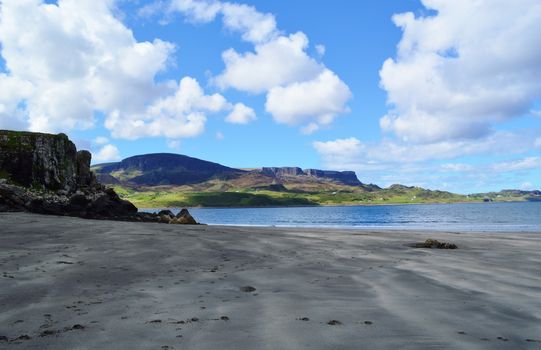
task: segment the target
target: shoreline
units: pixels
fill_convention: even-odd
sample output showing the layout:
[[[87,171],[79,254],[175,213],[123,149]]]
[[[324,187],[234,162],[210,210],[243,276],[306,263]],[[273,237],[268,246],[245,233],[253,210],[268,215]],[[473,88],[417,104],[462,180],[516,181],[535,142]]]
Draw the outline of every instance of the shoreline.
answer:
[[[267,228],[200,225],[192,226],[94,220],[20,213],[1,213],[0,277],[2,282],[0,297],[0,347],[8,349],[115,349],[119,348],[196,349],[359,349],[427,349],[431,348],[482,349],[534,348],[541,346],[538,327],[541,322],[541,281],[537,262],[541,261],[541,233],[492,233],[334,229],[294,228]],[[457,244],[458,249],[450,250],[412,248],[412,244],[423,242],[427,237]]]
[[[257,209],[280,208],[307,208],[330,207],[367,207],[390,206],[399,206],[422,205],[442,205],[465,204],[488,204],[486,205],[505,203],[535,203],[539,201],[523,201],[517,200],[515,201],[493,201],[489,202],[477,201],[442,202],[411,203],[382,203],[362,204],[364,203],[356,204],[332,204],[310,205],[295,205],[273,206],[173,206],[165,207],[161,206],[153,207],[136,207],[140,210],[150,209],[153,210],[158,210],[172,208],[202,209]]]

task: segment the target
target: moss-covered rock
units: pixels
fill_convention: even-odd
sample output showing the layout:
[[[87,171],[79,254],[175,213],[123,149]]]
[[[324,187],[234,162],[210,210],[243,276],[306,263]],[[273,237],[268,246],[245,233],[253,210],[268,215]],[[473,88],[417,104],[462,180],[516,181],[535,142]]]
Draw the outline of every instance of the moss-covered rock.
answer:
[[[38,189],[75,191],[77,187],[77,153],[75,145],[71,142],[65,134],[54,135],[50,134],[14,131],[0,130],[0,168],[2,172],[2,177],[22,186]]]

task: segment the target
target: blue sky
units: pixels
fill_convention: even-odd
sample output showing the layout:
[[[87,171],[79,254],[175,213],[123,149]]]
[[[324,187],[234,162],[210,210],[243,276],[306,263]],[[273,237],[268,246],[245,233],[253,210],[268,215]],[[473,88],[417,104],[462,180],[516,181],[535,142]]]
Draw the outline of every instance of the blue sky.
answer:
[[[232,2],[212,0],[111,1],[74,1],[5,0],[1,2],[0,41],[2,48],[0,70],[0,128],[66,133],[82,148],[92,149],[95,162],[112,161],[138,154],[161,152],[180,153],[236,167],[291,166],[355,170],[360,180],[385,186],[396,183],[468,193],[510,188],[541,189],[541,51],[536,44],[541,33],[541,8],[536,1],[521,0],[511,5],[504,1],[448,2],[440,0],[328,1],[252,1]]]

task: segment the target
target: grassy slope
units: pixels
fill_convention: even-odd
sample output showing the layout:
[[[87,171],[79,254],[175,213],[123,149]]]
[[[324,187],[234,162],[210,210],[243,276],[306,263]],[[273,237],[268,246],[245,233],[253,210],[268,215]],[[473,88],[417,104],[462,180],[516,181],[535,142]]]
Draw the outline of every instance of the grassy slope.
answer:
[[[124,198],[129,200],[139,207],[167,207],[196,206],[212,207],[275,206],[324,205],[347,205],[382,204],[446,203],[473,201],[465,196],[453,194],[447,192],[429,191],[418,188],[413,188],[404,190],[388,189],[371,192],[365,192],[356,190],[344,191],[325,191],[305,193],[287,192],[277,192],[264,190],[234,189],[227,191],[199,191],[195,192],[180,188],[170,188],[166,189],[150,188],[134,190],[116,185],[115,190]]]
[[[264,188],[276,183],[274,178],[255,173],[249,173],[240,177],[227,180],[215,179],[193,185],[141,187],[115,186],[115,190],[124,198],[129,200],[139,207],[153,208],[164,207],[193,207],[197,206],[208,207],[242,207],[275,206],[330,205],[364,205],[442,203],[471,202],[480,202],[487,198],[496,201],[521,201],[530,200],[526,197],[509,194],[482,194],[467,196],[441,191],[432,191],[416,187],[409,187],[397,185],[382,190],[373,190],[369,188],[342,185],[334,182],[306,177],[301,178],[295,177],[287,178],[282,181],[288,191],[272,191]],[[115,175],[123,181],[137,175],[133,173],[119,173]]]

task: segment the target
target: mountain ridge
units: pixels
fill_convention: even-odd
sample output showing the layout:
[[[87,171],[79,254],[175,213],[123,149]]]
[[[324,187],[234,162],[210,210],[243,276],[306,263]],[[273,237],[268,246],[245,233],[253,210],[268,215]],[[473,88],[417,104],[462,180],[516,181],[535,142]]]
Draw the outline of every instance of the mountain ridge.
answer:
[[[119,162],[95,165],[92,167],[101,182],[112,185],[122,196],[142,207],[204,206],[223,207],[323,205],[358,205],[477,202],[508,201],[541,201],[541,191],[528,192],[515,190],[467,195],[462,195],[440,190],[430,190],[419,187],[396,184],[383,188],[373,184],[366,184],[360,181],[354,172],[312,169],[302,169],[298,167],[267,167],[238,169],[188,156],[168,153],[133,156]]]

